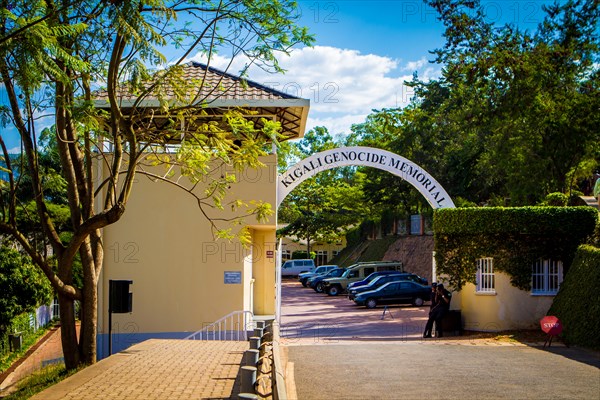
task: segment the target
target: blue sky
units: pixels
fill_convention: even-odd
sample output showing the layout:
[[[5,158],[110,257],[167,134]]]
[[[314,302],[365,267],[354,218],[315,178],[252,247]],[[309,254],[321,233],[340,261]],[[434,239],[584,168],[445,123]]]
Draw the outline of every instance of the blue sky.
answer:
[[[413,93],[403,84],[416,71],[423,80],[439,76],[440,66],[428,63],[432,58],[428,51],[444,45],[443,33],[444,29],[435,12],[420,0],[347,0],[327,1],[299,0],[300,24],[308,27],[317,37],[314,48],[297,48],[291,55],[280,59],[282,65],[288,72],[284,75],[272,75],[258,69],[250,69],[250,78],[273,88],[312,100],[307,129],[320,125],[325,126],[334,134],[348,134],[352,124],[362,122],[373,109],[406,105]],[[514,23],[523,29],[534,30],[543,17],[542,5],[551,1],[533,0],[503,0],[499,1],[482,1],[483,6],[491,21],[499,23]],[[18,148],[16,135],[4,135],[8,148]],[[211,63],[215,67],[224,69],[229,60],[219,56]],[[245,60],[239,60],[229,71],[234,72],[240,69]],[[5,104],[7,100],[4,92],[0,89],[0,102]],[[201,56],[197,55],[189,59],[204,61]]]
[[[437,13],[420,0],[348,0],[328,1],[298,0],[301,14],[300,24],[308,27],[316,36],[316,47],[298,49],[289,57],[280,57],[281,64],[288,72],[284,75],[269,75],[257,69],[251,69],[249,74],[251,79],[287,93],[311,99],[307,130],[319,125],[327,127],[332,134],[348,134],[352,124],[363,122],[373,109],[404,106],[409,102],[413,92],[403,84],[416,72],[424,80],[439,77],[441,66],[429,63],[433,57],[429,52],[444,45],[444,26],[437,19]],[[481,1],[489,20],[498,24],[512,23],[525,30],[534,30],[544,17],[542,6],[553,2],[538,0],[507,0],[503,1]],[[227,65],[227,59],[216,59],[212,65],[218,67]]]

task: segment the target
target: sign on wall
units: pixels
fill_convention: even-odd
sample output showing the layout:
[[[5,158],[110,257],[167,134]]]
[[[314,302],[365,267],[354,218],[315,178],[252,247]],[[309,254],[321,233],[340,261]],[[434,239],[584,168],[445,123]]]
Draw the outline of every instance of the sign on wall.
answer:
[[[241,284],[242,282],[242,275],[241,271],[224,271],[224,284]]]
[[[278,177],[277,208],[290,192],[303,181],[323,171],[337,167],[361,165],[375,168],[389,172],[404,179],[420,192],[434,209],[441,208],[455,208],[454,203],[448,194],[438,182],[426,171],[418,165],[403,157],[385,150],[367,147],[357,146],[332,149],[314,154],[291,167],[283,174]]]

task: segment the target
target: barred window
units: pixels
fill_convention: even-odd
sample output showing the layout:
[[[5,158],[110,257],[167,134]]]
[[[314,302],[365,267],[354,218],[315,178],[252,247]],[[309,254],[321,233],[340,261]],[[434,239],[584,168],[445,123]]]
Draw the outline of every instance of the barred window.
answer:
[[[495,288],[495,278],[493,268],[493,258],[481,258],[476,260],[477,269],[476,278],[476,293],[496,293]]]
[[[532,294],[556,295],[563,280],[563,269],[562,262],[548,259],[539,259],[533,264],[532,271]]]

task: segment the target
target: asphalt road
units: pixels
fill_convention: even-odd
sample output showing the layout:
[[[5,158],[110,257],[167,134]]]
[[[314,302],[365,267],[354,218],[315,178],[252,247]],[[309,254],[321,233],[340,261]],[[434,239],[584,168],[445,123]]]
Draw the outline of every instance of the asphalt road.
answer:
[[[288,395],[290,399],[310,400],[335,399],[600,399],[600,356],[598,352],[560,346],[545,349],[516,342],[495,341],[490,339],[446,338],[439,340],[422,340],[421,334],[426,318],[428,307],[399,306],[389,308],[382,320],[383,309],[368,310],[356,307],[345,297],[333,298],[321,295],[292,282],[286,282],[283,287],[282,306],[282,342],[287,359]]]

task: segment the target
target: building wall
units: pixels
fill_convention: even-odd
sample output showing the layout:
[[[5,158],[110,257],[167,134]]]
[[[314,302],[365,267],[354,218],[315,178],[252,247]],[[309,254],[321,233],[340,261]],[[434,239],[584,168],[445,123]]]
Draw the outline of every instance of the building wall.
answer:
[[[271,246],[274,251],[275,235],[275,215],[266,223],[258,223],[253,215],[245,218],[253,240],[252,246],[245,248],[238,241],[214,240],[209,223],[201,213],[194,198],[173,185],[152,181],[143,175],[138,175],[124,215],[120,221],[104,229],[103,235],[105,252],[103,271],[99,283],[99,333],[108,334],[108,280],[132,279],[133,312],[129,314],[113,314],[113,333],[128,336],[130,344],[151,334],[156,337],[178,337],[183,333],[196,331],[233,311],[248,309],[260,313],[274,313],[274,259],[265,258],[265,248]],[[230,189],[228,199],[262,200],[274,205],[276,192],[276,157],[271,155],[262,160],[268,166],[260,170],[246,171]],[[226,284],[224,281],[225,272],[241,272],[241,284]],[[210,210],[210,216],[214,218],[234,216],[226,205],[224,211]],[[198,187],[196,192],[201,194],[204,188]]]
[[[465,330],[486,331],[497,331],[519,329],[539,329],[539,319],[545,316],[552,303],[554,296],[542,295],[533,295],[529,292],[518,289],[511,284],[509,275],[495,270],[495,284],[496,294],[476,294],[475,285],[468,283],[459,293],[454,293],[451,309],[460,309]]]
[[[329,243],[323,242],[319,242],[311,243],[311,251],[315,252],[322,251],[327,251],[327,258],[329,262],[334,256],[334,251],[338,252],[342,250],[346,247],[346,238],[342,238],[336,241]],[[296,251],[306,251],[306,243],[302,243],[293,240],[285,236],[282,240],[282,250],[288,251],[290,256]],[[325,263],[319,263],[319,265],[323,265]]]

